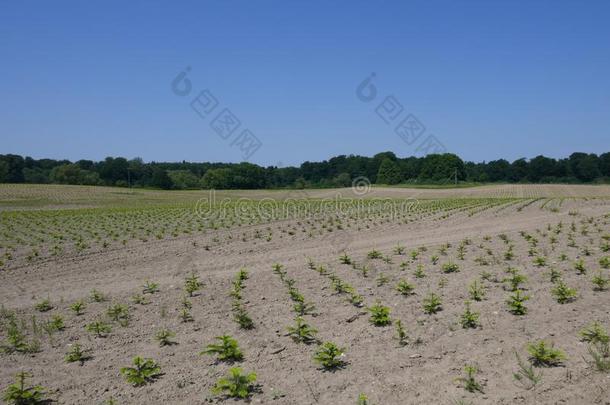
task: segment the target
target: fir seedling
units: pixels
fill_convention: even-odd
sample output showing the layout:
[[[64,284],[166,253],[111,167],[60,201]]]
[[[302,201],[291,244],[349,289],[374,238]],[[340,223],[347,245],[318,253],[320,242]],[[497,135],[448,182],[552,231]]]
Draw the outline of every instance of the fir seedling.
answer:
[[[324,369],[329,370],[338,368],[344,365],[344,362],[342,358],[344,355],[344,349],[339,347],[333,342],[326,342],[320,345],[314,356],[314,360],[321,365]]]
[[[0,352],[9,353],[17,352],[22,353],[36,353],[39,349],[39,344],[36,342],[28,343],[25,335],[20,327],[19,327],[15,318],[11,316],[6,331],[6,338],[0,347]]]
[[[542,340],[535,343],[529,344],[527,349],[530,355],[530,359],[534,366],[543,366],[548,367],[555,366],[559,365],[562,361],[566,359],[565,355],[561,350],[555,349],[553,345],[550,345],[544,341]]]
[[[423,265],[419,264],[418,264],[415,271],[414,272],[414,276],[417,278],[423,278],[426,276],[423,267]]]
[[[610,285],[610,279],[603,276],[601,270],[600,270],[597,275],[593,277],[591,281],[594,285],[594,290],[597,291],[602,291],[607,290]]]
[[[511,291],[515,291],[519,289],[520,289],[521,284],[525,282],[528,278],[526,276],[521,274],[517,269],[513,268],[510,268],[506,270],[511,276],[506,278],[502,281],[507,282],[508,282]]]
[[[441,268],[444,273],[450,273],[457,272],[459,271],[459,267],[456,263],[450,262],[446,263],[444,263]]]
[[[574,268],[577,272],[579,274],[586,274],[587,269],[586,268],[584,262],[584,260],[580,259],[574,263]]]
[[[94,302],[103,302],[107,300],[107,298],[104,294],[99,291],[95,289],[93,289],[90,294],[91,300]]]
[[[237,340],[236,340],[229,335],[222,335],[215,338],[220,343],[216,344],[210,344],[199,354],[202,355],[207,354],[216,356],[217,361],[226,361],[230,362],[237,361],[241,361],[243,358],[243,354],[239,347]]]
[[[131,297],[131,301],[136,304],[142,305],[146,305],[150,303],[150,302],[147,297],[142,294],[135,294]]]
[[[482,301],[485,296],[485,288],[479,281],[475,280],[469,285],[469,290],[468,288],[470,298],[475,301]]]
[[[71,348],[65,357],[65,361],[70,363],[75,362],[80,362],[82,366],[82,364],[91,357],[88,355],[86,350],[83,350],[80,344],[76,343]]]
[[[159,285],[156,283],[149,280],[147,280],[143,286],[143,293],[146,294],[153,294],[159,291]]]
[[[127,326],[129,319],[129,311],[127,305],[117,303],[108,308],[107,313],[108,317],[112,320],[119,323],[122,326]]]
[[[352,263],[352,261],[350,257],[345,253],[339,257],[339,262],[342,264],[346,264],[348,265]]]
[[[313,343],[317,341],[316,335],[318,331],[306,323],[303,318],[299,316],[295,320],[295,326],[291,326],[287,327],[288,335],[296,342],[304,343],[306,344]]]
[[[46,298],[35,305],[35,309],[40,312],[46,312],[54,308],[53,307],[51,304],[49,299],[47,298]]]
[[[243,329],[249,330],[254,328],[254,324],[252,320],[245,309],[242,304],[238,304],[234,306],[233,313],[234,319],[240,326]]]
[[[429,295],[423,299],[423,309],[426,314],[434,314],[438,312],[442,309],[442,302],[440,296],[433,293],[429,293]]]
[[[386,306],[381,305],[381,304],[378,300],[374,305],[368,308],[371,315],[370,317],[370,321],[373,325],[378,326],[385,326],[391,324],[390,313],[390,308]]]
[[[377,278],[376,281],[377,286],[380,287],[388,283],[389,282],[389,278],[383,273],[380,273]]]
[[[212,389],[212,392],[217,395],[219,394],[223,394],[227,397],[245,399],[249,397],[254,392],[255,388],[254,384],[257,378],[256,373],[243,374],[243,370],[238,367],[234,367],[229,370],[229,375],[226,377],[220,378]]]
[[[182,308],[180,312],[180,318],[183,323],[192,322],[194,319],[190,312],[188,308]]]
[[[111,332],[111,326],[101,320],[96,320],[86,325],[86,330],[90,332],[95,334],[96,336],[101,338],[106,336],[107,334]]]
[[[553,267],[551,267],[549,274],[549,278],[552,284],[553,283],[554,283],[561,279],[561,272],[560,272]]]
[[[85,301],[79,300],[70,305],[70,309],[78,316],[82,315],[86,306],[84,302]]]
[[[194,293],[200,290],[202,286],[202,284],[199,280],[198,276],[196,274],[192,273],[191,275],[186,278],[184,287],[187,294],[191,297],[195,294]]]
[[[357,404],[358,405],[371,405],[369,401],[367,396],[363,393],[360,393],[358,397]]]
[[[376,250],[372,250],[367,253],[367,258],[372,259],[381,259],[383,255],[382,254],[381,252]]]
[[[408,340],[409,338],[406,331],[402,325],[402,324],[401,320],[397,320],[396,323],[397,338],[400,346],[405,346],[408,344]]]
[[[479,321],[480,314],[476,312],[471,311],[470,302],[466,300],[465,305],[465,309],[464,313],[460,316],[460,323],[464,329],[471,328],[475,328],[479,326]]]
[[[413,294],[414,289],[415,289],[414,285],[413,285],[404,279],[399,281],[395,289],[403,295],[407,296]]]
[[[167,329],[163,329],[159,331],[158,331],[155,336],[155,340],[158,342],[161,347],[166,346],[177,344],[176,342],[171,339],[175,337],[175,333]]]
[[[24,372],[20,372],[16,374],[16,382],[8,386],[3,395],[3,399],[7,404],[24,405],[30,405],[41,404],[46,402],[44,398],[45,388],[38,385],[28,387],[26,384],[26,379],[32,376],[30,373]]]
[[[52,331],[61,331],[65,329],[65,326],[62,315],[53,315],[51,319],[47,322],[46,326],[47,330]]]
[[[568,287],[562,280],[559,280],[551,290],[552,295],[554,296],[558,303],[562,304],[570,302],[575,300],[577,296],[577,290],[573,288]]]
[[[515,315],[525,315],[527,312],[527,308],[524,303],[525,301],[529,300],[530,296],[523,295],[521,290],[517,290],[508,297],[507,303],[509,307],[509,311]]]
[[[120,373],[123,375],[127,382],[136,387],[151,383],[161,375],[160,367],[153,359],[145,359],[139,356],[138,356],[133,359],[133,367],[124,367],[120,369]]]
[[[298,302],[293,305],[293,309],[296,314],[300,316],[308,315],[309,314],[313,314],[315,310],[315,305],[312,303],[302,302]]]
[[[475,380],[475,376],[478,370],[475,366],[471,365],[466,365],[464,369],[466,373],[466,377],[460,377],[456,380],[463,384],[463,388],[469,392],[473,393],[478,392],[483,393],[483,388],[481,384]]]

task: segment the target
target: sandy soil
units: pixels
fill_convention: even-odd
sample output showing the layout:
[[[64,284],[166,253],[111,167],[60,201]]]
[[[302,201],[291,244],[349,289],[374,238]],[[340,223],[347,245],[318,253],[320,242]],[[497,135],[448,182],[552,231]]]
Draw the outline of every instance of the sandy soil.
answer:
[[[39,322],[61,313],[67,329],[41,338],[41,352],[33,354],[0,354],[0,389],[6,387],[19,369],[32,372],[34,382],[49,388],[48,397],[62,404],[98,404],[113,398],[120,404],[193,404],[222,401],[209,393],[212,386],[231,366],[197,354],[219,334],[234,335],[246,355],[240,367],[257,373],[260,390],[250,398],[254,404],[355,404],[359,393],[365,393],[372,404],[534,404],[610,404],[610,375],[598,372],[586,361],[587,345],[579,340],[578,331],[595,319],[610,327],[610,291],[594,292],[590,280],[599,267],[601,236],[609,233],[610,200],[567,199],[559,212],[541,209],[539,202],[518,210],[516,205],[486,210],[470,216],[463,212],[443,218],[439,214],[408,224],[383,223],[361,231],[351,229],[320,237],[282,233],[270,242],[243,242],[237,237],[208,235],[150,242],[111,251],[77,255],[14,267],[0,273],[0,303],[30,324],[33,315]],[[323,371],[312,361],[315,345],[296,344],[286,334],[286,327],[293,323],[292,303],[285,287],[272,269],[273,263],[281,263],[307,300],[315,304],[317,315],[305,317],[324,341],[333,341],[346,349],[346,367],[332,372]],[[484,271],[501,281],[509,264],[527,274],[528,315],[518,317],[507,312],[505,284],[486,280],[486,300],[471,304],[481,315],[481,328],[464,330],[459,324],[470,283]],[[395,326],[374,327],[365,308],[357,308],[332,290],[329,278],[308,268],[307,258],[326,266],[363,296],[367,307],[377,300],[390,307],[393,320],[401,320],[411,340],[407,346],[397,345]],[[511,375],[517,371],[515,352],[527,359],[526,344],[541,338],[552,342],[569,356],[561,367],[543,368],[543,381],[530,391],[518,386]],[[529,245],[518,232],[525,231],[539,238],[538,252],[545,255],[569,286],[577,288],[580,296],[572,303],[559,305],[550,294],[549,267],[536,267],[528,255]],[[138,355],[154,358],[165,374],[152,384],[137,389],[128,385],[118,371]],[[245,282],[244,303],[256,326],[252,330],[241,330],[231,317],[231,283],[238,269],[246,268],[251,276]],[[129,303],[131,318],[128,326],[113,325],[112,333],[101,339],[85,331],[85,325],[103,315],[111,303]],[[195,271],[206,285],[192,300],[194,322],[182,323],[179,318],[185,276]],[[457,380],[466,364],[477,364],[484,393],[467,393]],[[68,348],[77,342],[91,351],[92,358],[82,365],[63,362]],[[129,297],[140,292],[146,279],[159,283],[160,292],[150,295],[150,305],[133,304]],[[442,296],[443,310],[435,315],[424,315],[421,301],[430,290]],[[176,332],[176,345],[160,348],[153,336],[162,327]],[[348,265],[339,264],[338,257],[343,249],[359,264],[371,267],[367,278]],[[415,295],[401,296],[394,288],[402,277],[415,285]],[[546,225],[554,227],[561,221],[564,226],[555,248],[550,245]],[[502,256],[507,246],[497,235],[505,233],[514,245],[515,258],[507,263]],[[75,316],[68,306],[78,299],[88,300],[84,315]],[[392,263],[367,259],[367,253],[374,248],[391,257]],[[95,288],[109,295],[109,302],[89,302],[89,292]],[[55,308],[42,314],[32,307],[47,296]],[[459,264],[459,273],[443,274],[440,265],[451,260]],[[471,238],[463,261],[457,258],[457,247],[464,238]],[[572,267],[577,256],[584,260],[588,273],[580,276]],[[570,222],[576,222],[575,247],[567,246]],[[408,252],[420,246],[428,247],[413,261]],[[581,235],[581,220],[591,217],[587,235]],[[422,264],[427,277],[417,279],[412,273]],[[392,254],[397,243],[406,246],[406,255]],[[378,287],[379,274],[387,275],[389,283]],[[485,256],[491,264],[481,266],[475,259]],[[447,242],[451,244],[444,256],[438,249]],[[561,253],[568,254],[568,261],[558,261]],[[439,255],[439,263],[431,264],[433,255]],[[590,248],[590,256],[583,255],[583,247]],[[401,188],[387,193],[406,193]]]

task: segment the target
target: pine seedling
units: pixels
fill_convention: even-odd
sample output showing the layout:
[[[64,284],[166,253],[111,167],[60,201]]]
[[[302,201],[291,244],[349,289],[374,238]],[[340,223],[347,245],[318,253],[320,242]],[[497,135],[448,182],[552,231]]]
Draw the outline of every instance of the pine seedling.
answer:
[[[339,347],[333,342],[326,342],[319,346],[318,350],[314,353],[314,360],[321,365],[324,369],[329,370],[339,368],[345,364],[342,358],[344,355],[344,349]]]
[[[391,324],[390,313],[390,308],[386,306],[381,305],[381,304],[378,300],[374,305],[368,308],[368,311],[371,313],[370,320],[371,323],[376,326],[385,326]]]
[[[84,302],[85,301],[79,300],[70,305],[70,309],[78,316],[82,315],[86,306]]]
[[[413,294],[414,289],[415,289],[414,285],[413,285],[404,279],[399,281],[395,289],[403,295],[407,296]]]
[[[368,398],[364,393],[360,393],[358,397],[357,404],[358,405],[370,405]]]
[[[566,359],[565,355],[561,350],[555,349],[553,345],[550,345],[544,341],[541,340],[535,343],[529,344],[527,349],[530,355],[530,359],[534,366],[543,366],[547,367],[559,365],[562,361]]]
[[[37,385],[28,387],[26,384],[26,379],[32,376],[30,373],[24,372],[20,372],[16,374],[16,382],[8,386],[3,395],[3,399],[7,404],[24,405],[32,405],[45,403],[44,397],[45,391],[44,387]]]
[[[120,369],[120,373],[124,376],[127,382],[136,387],[151,383],[161,375],[160,367],[153,359],[145,359],[139,356],[138,356],[133,359],[133,367],[124,367]]]
[[[172,345],[177,344],[176,342],[171,339],[175,337],[175,333],[167,329],[163,329],[159,331],[158,331],[155,336],[155,340],[159,343],[160,347],[168,346]]]
[[[573,288],[568,287],[562,280],[559,280],[552,289],[551,292],[554,297],[558,303],[563,304],[570,302],[575,300],[577,296],[577,290]]]
[[[438,312],[442,309],[442,302],[440,296],[433,293],[429,293],[429,295],[423,299],[423,309],[426,314],[434,314]]]
[[[212,392],[217,395],[219,394],[223,394],[228,397],[233,398],[246,399],[254,392],[255,388],[254,384],[257,377],[255,373],[242,374],[243,370],[238,367],[234,367],[229,370],[229,375],[226,377],[220,378],[212,389]]]
[[[229,335],[222,335],[215,338],[220,343],[216,344],[208,344],[204,350],[199,354],[202,355],[207,354],[216,356],[217,361],[225,361],[229,362],[240,361],[243,359],[243,354],[239,347],[237,340],[236,340]]]
[[[517,372],[513,373],[513,377],[521,386],[527,390],[531,389],[537,385],[542,379],[543,375],[543,371],[536,372],[535,367],[529,362],[525,363],[521,358],[516,351],[515,354],[517,362],[519,368]]]
[[[509,311],[515,315],[525,315],[527,312],[527,308],[524,303],[525,301],[529,300],[530,296],[523,295],[521,290],[517,290],[508,297],[507,303],[509,307]]]
[[[584,328],[579,332],[582,341],[593,343],[610,343],[610,337],[607,332],[599,322],[595,321]]]
[[[317,342],[316,335],[318,331],[314,328],[307,324],[302,317],[298,316],[295,320],[295,326],[291,326],[287,327],[288,334],[295,342],[299,342],[307,344]]]
[[[460,323],[464,329],[471,328],[475,328],[479,326],[479,320],[480,314],[476,312],[471,311],[470,302],[466,300],[465,305],[465,309],[464,313],[460,316]]]

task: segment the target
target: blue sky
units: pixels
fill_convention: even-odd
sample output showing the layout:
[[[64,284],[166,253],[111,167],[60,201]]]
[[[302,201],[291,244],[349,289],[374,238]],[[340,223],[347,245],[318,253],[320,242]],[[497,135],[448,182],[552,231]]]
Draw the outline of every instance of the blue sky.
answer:
[[[449,150],[468,160],[514,159],[542,154],[561,158],[574,151],[601,153],[610,149],[610,2],[544,1],[199,1],[195,2],[127,1],[4,1],[0,3],[0,153],[15,153],[37,157],[102,159],[106,156],[142,157],[145,161],[242,161],[245,156],[234,140],[243,129],[249,129],[263,144],[248,160],[265,165],[292,165],[307,160],[322,160],[338,154],[371,154],[392,149],[398,156],[416,155],[417,142],[408,146],[374,110],[390,94],[404,107],[400,117],[413,113],[426,128],[425,136],[433,135]],[[222,108],[229,108],[242,124],[227,140],[221,138],[209,125]],[[205,88],[218,100],[218,107],[203,119],[188,104]],[[188,65],[192,91],[186,97],[172,93],[171,81]],[[356,88],[373,71],[377,98],[367,104],[356,97]]]

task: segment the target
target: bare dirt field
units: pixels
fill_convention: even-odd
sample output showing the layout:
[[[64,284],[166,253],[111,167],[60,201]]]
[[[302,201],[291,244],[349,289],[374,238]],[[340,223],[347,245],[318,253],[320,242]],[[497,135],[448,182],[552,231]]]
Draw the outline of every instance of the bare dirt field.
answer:
[[[584,340],[579,332],[596,321],[607,331],[610,327],[610,292],[605,281],[610,272],[610,186],[501,185],[452,190],[375,188],[357,198],[417,199],[399,213],[391,206],[363,214],[354,210],[275,218],[252,214],[253,201],[242,212],[219,218],[202,218],[194,205],[206,192],[147,192],[105,188],[0,186],[0,305],[0,365],[0,390],[12,383],[17,372],[28,371],[32,376],[28,383],[45,386],[47,398],[62,404],[196,404],[234,401],[210,390],[234,365],[258,375],[247,401],[265,404],[356,404],[363,393],[371,404],[610,404],[610,373],[596,366],[589,351],[603,346]],[[219,193],[222,197],[318,199],[353,196],[351,189],[286,192],[247,191]],[[162,374],[141,387],[132,387],[120,372],[137,355],[157,361]],[[243,352],[243,359],[231,364],[201,352],[220,335],[232,335]],[[294,326],[298,303],[311,307],[301,311],[303,321],[317,330],[316,341],[306,345],[291,338],[286,327]],[[566,355],[555,364],[538,364],[527,348],[543,339]],[[333,342],[345,351],[337,368],[326,369],[313,359],[323,342]],[[389,325],[373,325],[371,306],[389,307]],[[83,362],[66,362],[65,357],[77,343],[90,354]],[[185,280],[194,273],[202,283],[201,289],[185,299]],[[506,302],[515,294],[529,297],[522,315]],[[161,346],[154,336],[162,329],[172,330],[174,344]],[[440,299],[438,312],[426,313],[423,305],[432,293]],[[254,327],[245,330],[236,320],[237,308],[250,316]],[[97,320],[111,328],[100,337],[86,329]],[[517,355],[526,371],[530,366],[536,381],[514,378],[520,371]],[[466,365],[475,366],[474,386],[464,382]],[[474,315],[474,324],[462,325],[467,300]],[[24,346],[17,348],[9,336],[20,332]],[[75,302],[83,302],[82,315],[71,308]],[[402,341],[397,337],[399,320],[406,334]],[[104,300],[92,300],[92,290],[102,293]],[[236,283],[240,268],[248,272]],[[52,326],[60,316],[64,327]],[[480,286],[478,295],[473,293],[474,281]],[[574,288],[575,297],[565,291]]]

